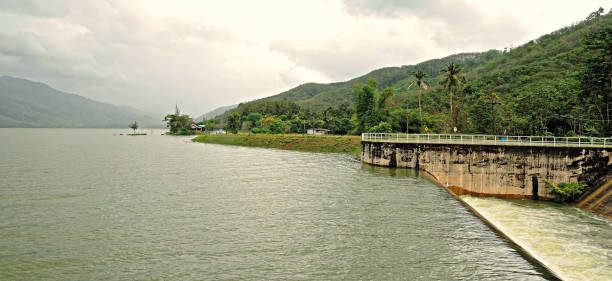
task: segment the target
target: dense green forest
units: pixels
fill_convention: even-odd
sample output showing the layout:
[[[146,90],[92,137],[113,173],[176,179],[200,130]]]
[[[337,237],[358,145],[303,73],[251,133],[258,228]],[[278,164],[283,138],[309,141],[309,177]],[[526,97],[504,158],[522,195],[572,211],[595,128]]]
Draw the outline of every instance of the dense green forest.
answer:
[[[328,128],[334,134],[359,133],[368,131],[387,132],[425,132],[451,132],[456,125],[459,133],[526,135],[610,135],[610,96],[612,89],[612,13],[607,14],[600,8],[583,21],[543,36],[518,47],[499,51],[493,50],[482,53],[464,53],[409,66],[383,68],[346,82],[327,84],[308,83],[274,96],[243,104],[225,114],[221,120],[208,120],[218,126],[233,112],[234,129],[263,133],[301,133],[308,127]]]

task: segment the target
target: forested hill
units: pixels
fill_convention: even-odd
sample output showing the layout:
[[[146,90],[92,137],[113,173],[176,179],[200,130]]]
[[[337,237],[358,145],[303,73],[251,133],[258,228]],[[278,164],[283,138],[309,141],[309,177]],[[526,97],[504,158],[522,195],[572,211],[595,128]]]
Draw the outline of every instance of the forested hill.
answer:
[[[502,133],[504,129],[508,132],[527,134],[553,133],[557,135],[572,133],[602,135],[610,135],[610,114],[612,71],[612,9],[606,16],[601,8],[580,23],[557,30],[509,51],[487,63],[465,73],[467,83],[461,92],[459,103],[463,108],[457,113],[459,125],[474,132],[491,132],[491,121],[490,106],[484,103],[489,95],[495,94],[500,105],[496,109],[495,116]],[[430,107],[429,111],[434,111],[436,107]]]
[[[392,87],[396,88],[396,92],[400,92],[405,91],[409,83],[410,74],[417,69],[423,69],[435,77],[439,75],[441,70],[446,63],[453,62],[464,64],[466,70],[471,70],[488,62],[499,56],[502,52],[495,50],[482,53],[464,53],[452,55],[441,59],[434,59],[423,62],[416,65],[410,65],[398,67],[387,67],[375,70],[365,75],[347,81],[327,84],[310,83],[304,84],[282,93],[262,99],[263,100],[282,100],[295,102],[302,107],[308,109],[315,111],[320,111],[331,106],[339,106],[343,104],[350,105],[354,100],[354,95],[353,90],[356,83],[364,84],[370,79],[376,79],[380,88]]]
[[[426,126],[432,132],[450,132],[455,125],[460,133],[474,133],[528,135],[552,134],[561,136],[570,135],[590,135],[609,136],[612,131],[612,63],[612,11],[607,13],[601,8],[580,22],[560,29],[517,47],[502,51],[494,50],[482,53],[465,53],[428,61],[413,66],[391,67],[379,69],[349,81],[327,84],[308,83],[282,93],[256,101],[243,104],[234,111],[242,115],[244,121],[249,114],[258,112],[263,116],[275,116],[286,122],[304,120],[337,133],[379,130],[423,132]],[[415,79],[414,70],[423,70],[426,77],[421,80],[431,86],[421,92],[422,120],[419,108],[418,87],[407,88]],[[443,83],[452,67],[455,84]],[[368,93],[361,102],[355,100],[364,90]],[[291,103],[297,104],[300,115],[291,114],[296,109]],[[299,126],[293,124],[290,131],[299,130]],[[252,126],[259,124],[252,119]],[[371,89],[362,88],[368,85]]]
[[[0,127],[54,127],[75,128],[79,127],[98,128],[128,128],[129,124],[135,121],[142,127],[162,127],[161,117],[157,118],[141,111],[125,107],[120,107],[95,101],[76,95],[62,92],[54,89],[45,84],[28,80],[6,76],[0,76]]]

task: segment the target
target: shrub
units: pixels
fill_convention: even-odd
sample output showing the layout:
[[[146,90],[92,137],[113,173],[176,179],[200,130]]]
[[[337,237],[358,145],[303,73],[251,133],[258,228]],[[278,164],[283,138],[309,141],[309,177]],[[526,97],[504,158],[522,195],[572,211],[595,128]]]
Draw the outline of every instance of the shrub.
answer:
[[[552,188],[549,193],[555,196],[555,201],[560,202],[565,202],[567,203],[575,201],[582,193],[586,185],[579,182],[570,183],[566,183],[562,182],[556,185],[550,181],[543,179],[547,186]]]
[[[252,128],[251,132],[255,134],[268,134],[271,132],[266,128],[262,128],[254,127],[256,128]]]
[[[384,122],[380,122],[378,125],[371,127],[369,131],[371,132],[378,133],[391,133],[392,131],[392,127],[389,123],[382,121]]]

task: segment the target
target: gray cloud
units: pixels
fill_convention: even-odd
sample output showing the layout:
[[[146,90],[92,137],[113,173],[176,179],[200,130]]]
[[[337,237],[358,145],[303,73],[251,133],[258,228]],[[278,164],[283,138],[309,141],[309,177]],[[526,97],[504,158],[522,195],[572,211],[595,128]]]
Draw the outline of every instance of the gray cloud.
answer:
[[[343,0],[347,12],[354,15],[361,16],[393,17],[402,17],[408,15],[431,15],[430,12],[436,13],[440,11],[434,8],[443,4],[443,1],[429,0],[430,1],[409,0],[407,1],[399,0],[379,1],[373,0]]]
[[[507,46],[559,28],[563,24],[538,21],[541,17],[560,18],[558,14],[546,15],[555,7],[569,14],[578,13],[577,19],[583,18],[592,8],[577,12],[573,10],[584,5],[567,3],[553,6],[544,3],[527,10],[508,10],[513,5],[496,6],[490,2],[459,1],[307,1],[295,3],[277,2],[240,2],[241,9],[236,9],[236,3],[191,1],[119,0],[38,1],[30,0],[0,0],[0,75],[9,75],[41,81],[59,89],[114,104],[131,106],[161,113],[172,109],[177,99],[186,112],[198,114],[218,106],[233,104],[275,94],[306,82],[328,82],[352,78],[379,67],[403,65],[460,52],[485,50]]]
[[[291,41],[281,40],[276,41],[271,44],[271,50],[278,52],[285,55],[295,62],[297,66],[301,66],[312,69],[316,69],[324,73],[334,81],[350,79],[376,68],[393,65],[398,65],[409,60],[413,56],[419,54],[419,49],[416,42],[393,42],[388,44],[379,41],[375,38],[360,40],[357,42],[349,42],[347,38],[330,38],[317,44],[303,44],[297,45],[292,43]]]
[[[67,15],[69,10],[69,5],[67,1],[58,0],[52,1],[43,1],[21,0],[0,0],[0,10],[8,11],[14,13],[26,15],[45,17],[61,17]]]
[[[70,4],[70,13],[59,19],[46,19],[48,15],[61,16],[53,10],[49,11],[42,6],[30,11],[26,8],[32,3],[26,2],[20,6],[12,2],[8,4],[10,13],[17,10],[35,18],[22,20],[36,32],[0,29],[0,56],[5,57],[3,68],[6,74],[46,81],[58,88],[99,100],[142,107],[149,110],[158,111],[173,104],[175,100],[185,102],[196,99],[203,104],[212,103],[208,96],[198,96],[198,88],[205,86],[215,87],[210,81],[202,81],[196,86],[186,79],[197,79],[193,72],[214,73],[218,59],[214,57],[213,44],[220,41],[229,41],[230,35],[214,28],[179,22],[165,22],[158,26],[151,26],[147,20],[118,2],[79,1]],[[195,49],[202,54],[197,60],[185,55]],[[55,36],[54,32],[63,33],[63,37]],[[207,63],[194,65],[203,59]],[[190,111],[200,110],[193,106]],[[226,78],[224,83],[231,84]]]
[[[453,48],[474,45],[499,47],[500,43],[520,41],[527,32],[527,28],[509,14],[500,14],[495,11],[488,11],[474,4],[464,0],[449,1],[443,0],[415,1],[403,1],[399,0],[391,1],[361,0],[351,1],[344,0],[345,10],[351,14],[364,17],[385,17],[402,18],[406,17],[418,19],[424,27],[436,31],[430,34],[435,43]]]

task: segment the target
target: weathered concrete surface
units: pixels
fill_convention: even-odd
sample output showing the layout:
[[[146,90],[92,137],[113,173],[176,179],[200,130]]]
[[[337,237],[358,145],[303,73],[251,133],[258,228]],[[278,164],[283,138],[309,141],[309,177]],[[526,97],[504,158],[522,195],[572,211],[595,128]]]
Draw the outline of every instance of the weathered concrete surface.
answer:
[[[596,184],[591,189],[586,191],[576,202],[576,206],[590,210],[608,217],[612,218],[612,176],[607,176],[600,181]]]
[[[505,198],[528,198],[544,200],[551,199],[543,179],[549,180],[555,183],[580,181],[592,186],[609,176],[612,165],[612,148],[542,147],[504,146],[490,145],[391,143],[362,141],[361,162],[376,165],[394,167],[413,168],[423,170],[432,175],[439,183],[458,195],[467,194],[481,196],[491,196]]]

